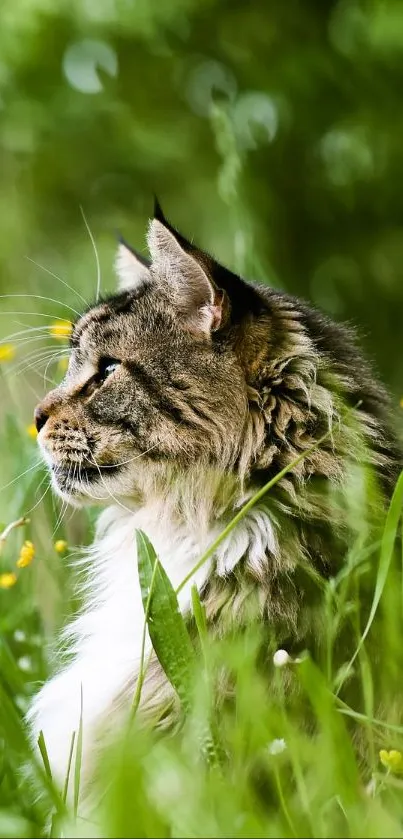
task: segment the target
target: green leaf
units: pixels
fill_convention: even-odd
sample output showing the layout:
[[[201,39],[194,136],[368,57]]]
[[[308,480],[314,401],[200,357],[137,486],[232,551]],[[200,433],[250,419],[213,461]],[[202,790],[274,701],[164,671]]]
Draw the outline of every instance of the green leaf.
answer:
[[[195,662],[195,653],[183,618],[180,611],[177,596],[165,571],[158,560],[154,548],[145,534],[137,529],[136,535],[139,577],[143,603],[150,637],[153,647],[167,677],[177,692],[185,707],[189,700],[192,670]]]

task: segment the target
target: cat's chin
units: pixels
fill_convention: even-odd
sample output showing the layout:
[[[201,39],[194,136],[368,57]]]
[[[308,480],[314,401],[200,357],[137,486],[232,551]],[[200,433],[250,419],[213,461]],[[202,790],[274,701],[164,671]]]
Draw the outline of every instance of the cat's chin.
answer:
[[[81,470],[81,475],[76,475],[72,469],[54,465],[50,468],[52,489],[64,502],[76,508],[87,506],[104,506],[113,502],[128,509],[136,509],[140,497],[139,490],[134,488],[132,478],[124,475],[123,469],[105,467],[100,469],[93,469]]]
[[[52,477],[52,488],[54,493],[66,504],[78,509],[90,503],[89,498],[87,501],[83,498],[77,494],[63,490],[59,487],[56,481]]]
[[[111,498],[111,494],[108,489],[107,482],[98,469],[91,469],[81,470],[80,476],[76,476],[75,470],[70,467],[53,466],[51,468],[51,477],[52,487],[54,491],[63,501],[76,508],[97,504],[103,504]]]

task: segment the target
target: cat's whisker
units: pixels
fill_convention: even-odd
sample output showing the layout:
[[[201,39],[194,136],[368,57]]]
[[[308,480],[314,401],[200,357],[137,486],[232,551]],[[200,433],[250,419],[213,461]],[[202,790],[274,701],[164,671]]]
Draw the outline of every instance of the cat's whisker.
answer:
[[[68,357],[70,353],[69,348],[56,348],[54,344],[48,343],[42,343],[42,345],[34,347],[30,347],[30,351],[25,354],[21,354],[10,364],[6,368],[8,373],[13,373],[17,371],[21,365],[32,362],[41,357],[42,354],[49,353],[59,356],[62,352],[64,356]],[[44,340],[42,336],[39,338],[26,339],[25,345],[22,350],[27,350],[27,345],[33,342],[42,341]],[[21,344],[17,348],[19,352],[21,349]]]
[[[88,479],[85,475],[84,478],[80,475],[80,480],[79,487],[80,491],[84,493],[86,496],[96,501],[100,501],[99,500],[90,490],[90,484]]]
[[[67,525],[69,524],[71,520],[74,515],[74,509],[72,509],[69,517],[65,523]],[[66,504],[66,511],[67,513],[68,504]]]
[[[62,499],[60,509],[58,512],[55,525],[53,530],[52,532],[51,539],[53,540],[55,537],[58,531],[63,519],[65,510],[67,507],[68,502],[64,499]]]
[[[44,492],[39,499],[28,511],[24,512],[24,516],[29,516],[41,503],[50,489],[51,488],[51,484],[49,483]],[[43,482],[42,480],[38,487],[38,489],[42,486]]]
[[[66,356],[56,354],[52,351],[31,359],[30,363],[21,362],[13,369],[6,370],[8,377],[12,374],[14,378],[31,370],[34,374],[41,375],[38,370],[38,366],[46,362],[50,359],[59,360]],[[51,378],[46,381],[52,382]]]
[[[91,242],[94,252],[96,264],[97,277],[96,294],[96,301],[98,301],[100,293],[101,283],[101,274],[100,263],[96,246],[95,241],[87,220],[82,206],[80,206],[80,210],[82,215],[83,220],[90,238]]]
[[[25,363],[29,364],[36,360],[40,359],[42,355],[50,354],[56,356],[62,355],[67,357],[70,353],[67,348],[58,348],[47,343],[46,345],[32,349],[31,351],[16,361],[8,368],[10,372],[15,372],[16,369]]]
[[[46,324],[39,326],[30,326],[24,323],[24,321],[15,319],[17,320],[13,321],[13,322],[24,328],[21,332],[21,335],[24,331],[27,332],[38,330],[51,331],[53,327],[53,324]],[[57,320],[58,318],[51,316],[53,320]],[[60,318],[64,323],[66,318]]]
[[[77,480],[79,491],[88,497],[95,501],[99,502],[99,498],[96,497],[90,490],[90,484],[89,480],[87,476],[81,474],[79,469]]]
[[[53,355],[53,356],[47,363],[45,369],[43,378],[44,386],[46,381],[49,381],[47,374],[49,367],[53,364],[60,361],[65,358],[69,358],[65,354],[61,355],[60,353],[57,353]]]
[[[28,339],[23,339],[13,344],[16,356],[11,365],[7,369],[13,371],[17,365],[27,361],[29,362],[35,358],[35,354],[38,352],[55,350],[55,346],[49,343],[45,343],[44,336]],[[32,344],[36,344],[36,346],[32,346]]]
[[[31,385],[29,381],[29,375],[34,375],[41,379],[43,384],[43,378],[40,372],[36,368],[35,370],[35,365],[32,365],[30,369],[21,371],[17,375],[22,375],[24,378],[24,386],[27,385],[30,387],[31,391],[35,396],[37,402],[40,402],[43,397],[43,392],[41,396]],[[53,388],[57,387],[60,383],[48,377],[46,379],[46,383]],[[45,387],[46,390],[46,384]]]
[[[61,525],[66,512],[68,507],[68,500],[63,497],[61,506],[54,529],[52,535],[52,539],[54,538],[57,532]],[[68,472],[68,481],[70,481],[72,470],[72,465],[70,464]],[[73,481],[74,481],[75,469],[75,465],[74,463]]]
[[[79,492],[92,498],[93,496],[89,494],[86,487],[85,482],[89,483],[87,479],[80,475],[78,477],[78,486]]]
[[[74,515],[75,512],[74,508],[71,510],[69,518],[66,521],[66,517],[69,507],[69,503],[67,499],[66,499],[64,503],[63,517],[59,525],[59,529],[61,525],[61,524],[68,525]]]
[[[59,386],[60,382],[58,382],[51,378],[47,377],[46,380],[47,385],[53,389]],[[34,389],[31,385],[31,390],[35,395],[38,403],[43,397],[43,392],[40,396]],[[42,375],[33,368],[29,373],[34,375],[42,379],[42,385],[43,383],[43,379]],[[24,376],[24,383],[29,385],[29,378],[28,374],[24,372],[22,375]],[[46,384],[45,387],[46,390]]]
[[[118,500],[113,494],[106,484],[102,475],[101,471],[99,467],[91,455],[91,459],[96,467],[99,473],[101,481],[109,497],[120,507],[127,512],[131,513],[134,511],[127,507]]]
[[[25,375],[26,370],[22,369],[18,369],[14,367],[7,367],[4,371],[4,381],[7,381],[12,378],[13,382],[19,375]],[[37,403],[43,398],[43,394],[41,395],[33,388],[30,382],[28,377],[25,378],[24,386],[28,387],[33,394]],[[35,375],[40,376],[40,375],[36,368],[40,361],[33,363],[31,372]],[[54,382],[53,383],[56,387],[58,383]]]
[[[12,342],[16,344],[20,345],[26,342],[37,340],[43,340],[50,336],[50,326],[42,326],[38,327],[27,327],[23,330],[18,331],[5,336],[5,337],[0,340],[0,345]],[[32,335],[33,332],[37,334]]]
[[[45,472],[40,481],[38,485],[36,486],[35,491],[35,497],[36,497],[41,487],[49,476],[50,475],[46,472]]]
[[[61,507],[58,519],[55,528],[55,533],[59,528],[63,520],[68,507],[69,502],[68,498],[64,498]],[[70,464],[68,470],[68,480],[69,482],[71,477],[73,473],[73,481],[74,479],[75,471],[76,467],[75,464]]]
[[[24,388],[28,386],[28,388],[35,398],[36,403],[40,402],[43,397],[43,394],[39,394],[38,392],[33,386],[30,380],[29,381],[29,377],[25,377],[24,382]]]
[[[54,346],[45,345],[45,346],[37,347],[33,349],[28,353],[22,357],[12,363],[7,367],[8,373],[15,373],[22,367],[26,364],[30,364],[35,361],[39,360],[43,355],[50,354],[54,354],[60,351],[56,350]]]
[[[124,461],[119,462],[108,465],[109,464],[95,464],[103,469],[114,469],[114,468],[129,464],[136,460],[140,459],[159,446],[161,443],[157,442],[143,452],[140,453]]]
[[[28,256],[24,257],[30,262],[51,276],[56,279],[68,289],[74,293],[84,304],[87,307],[91,304],[75,289],[65,281],[59,276],[52,271]]]
[[[65,308],[74,313],[77,317],[81,317],[81,313],[72,307],[68,304],[54,298],[49,297],[30,293],[11,293],[9,294],[4,294],[0,295],[0,299],[27,298],[32,298],[46,301],[54,303],[58,306]],[[60,319],[63,320],[63,318]]]
[[[23,477],[36,469],[42,464],[40,460],[28,468],[6,484],[0,487],[0,492],[2,492],[6,489],[13,485],[17,482]]]
[[[49,319],[53,321],[61,321],[65,323],[67,318],[37,311],[13,310],[3,310],[5,311],[0,311],[0,315],[4,315],[9,317],[12,315],[19,315],[37,317],[41,317]],[[22,297],[29,296],[29,295],[17,295]],[[6,297],[14,295],[2,295]],[[60,305],[60,301],[56,301]],[[34,327],[26,327],[29,328],[36,328]],[[37,295],[30,295],[35,297]]]

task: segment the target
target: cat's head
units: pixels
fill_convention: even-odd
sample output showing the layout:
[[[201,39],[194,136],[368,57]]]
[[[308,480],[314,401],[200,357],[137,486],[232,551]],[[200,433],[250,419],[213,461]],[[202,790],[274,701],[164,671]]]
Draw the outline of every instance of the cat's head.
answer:
[[[246,358],[243,343],[246,325],[262,307],[261,295],[185,240],[167,223],[158,207],[147,234],[151,261],[142,259],[124,243],[120,243],[116,264],[119,281],[119,293],[95,304],[75,322],[71,340],[71,354],[67,374],[60,386],[48,393],[35,410],[39,444],[51,472],[54,488],[70,501],[83,502],[86,497],[100,499],[131,497],[147,492],[166,475],[199,474],[203,469],[236,475],[243,457],[249,414],[247,367],[254,363]]]

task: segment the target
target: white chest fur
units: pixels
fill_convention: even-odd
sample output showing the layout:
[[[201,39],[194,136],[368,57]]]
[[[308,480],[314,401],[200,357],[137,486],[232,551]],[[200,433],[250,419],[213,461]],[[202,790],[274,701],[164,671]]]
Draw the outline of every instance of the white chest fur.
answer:
[[[36,696],[29,714],[29,720],[34,738],[43,731],[54,777],[62,782],[65,777],[72,735],[79,727],[82,691],[83,701],[83,769],[88,768],[94,745],[95,733],[113,705],[115,698],[127,692],[128,700],[133,693],[139,667],[144,616],[138,576],[135,542],[135,531],[138,527],[147,533],[175,589],[193,568],[202,553],[223,527],[217,524],[201,535],[196,524],[192,527],[172,523],[161,508],[149,506],[132,513],[116,507],[110,508],[100,516],[97,539],[85,558],[79,562],[89,568],[85,589],[86,609],[64,632],[72,657],[69,664],[47,683]],[[218,573],[226,575],[246,553],[251,564],[263,562],[268,550],[275,554],[275,537],[268,516],[260,510],[253,510],[222,544],[216,556]],[[179,595],[181,611],[186,612],[189,607],[191,586],[195,583],[200,590],[211,568],[208,561],[189,581]]]

